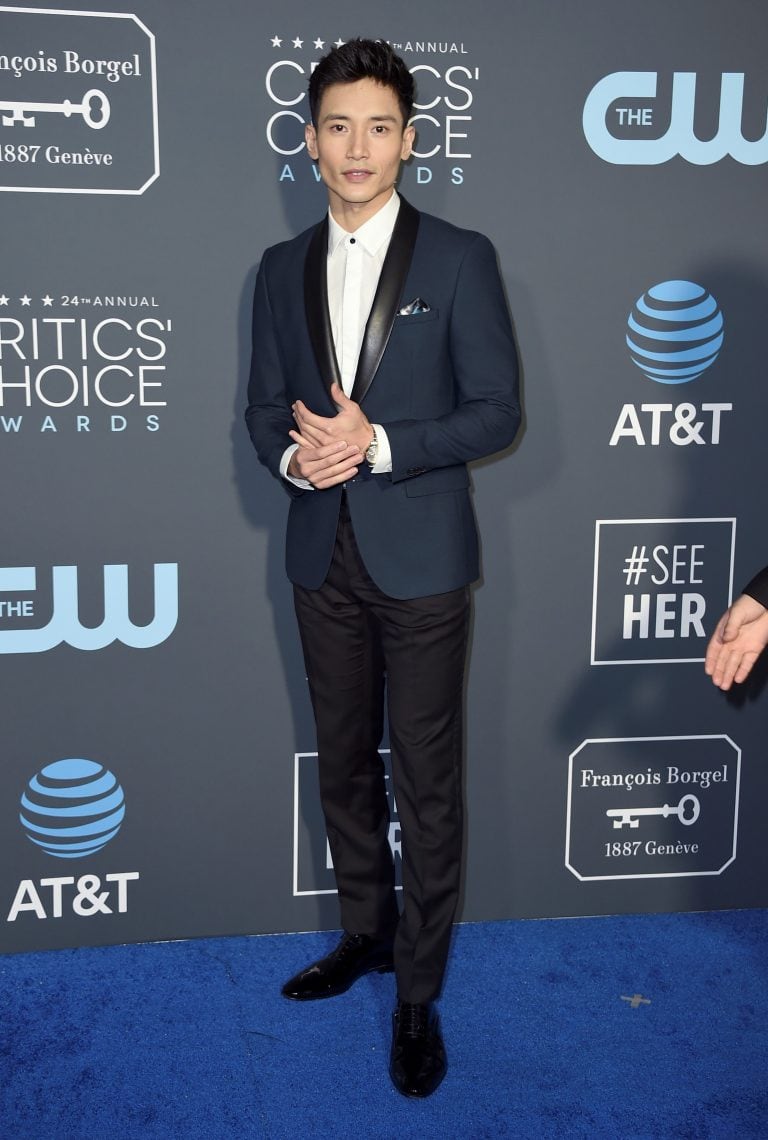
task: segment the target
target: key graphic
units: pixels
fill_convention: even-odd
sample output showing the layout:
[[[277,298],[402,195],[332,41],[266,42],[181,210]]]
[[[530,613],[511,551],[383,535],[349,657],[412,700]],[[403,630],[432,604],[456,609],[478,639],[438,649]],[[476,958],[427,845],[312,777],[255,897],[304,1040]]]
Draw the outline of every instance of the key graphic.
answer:
[[[74,115],[81,115],[86,125],[96,130],[101,129],[107,125],[111,110],[109,101],[106,95],[97,89],[91,89],[86,92],[81,103],[72,103],[69,99],[59,103],[53,103],[18,101],[0,101],[0,111],[7,112],[2,114],[2,126],[13,126],[19,122],[26,127],[34,127],[36,123],[36,114],[43,113],[63,114],[67,119]]]
[[[688,826],[696,822],[700,813],[700,804],[698,798],[690,793],[683,796],[676,806],[666,804],[656,807],[616,809],[610,809],[606,811],[606,815],[613,819],[613,826],[615,830],[627,826],[634,829],[639,827],[639,817],[661,815],[664,819],[675,814],[683,825]]]

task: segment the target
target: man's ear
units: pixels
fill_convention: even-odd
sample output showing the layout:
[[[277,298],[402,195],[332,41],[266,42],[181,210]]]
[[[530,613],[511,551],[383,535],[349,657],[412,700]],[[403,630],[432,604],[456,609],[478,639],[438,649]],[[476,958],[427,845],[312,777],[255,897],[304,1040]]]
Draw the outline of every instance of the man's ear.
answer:
[[[316,133],[314,126],[311,124],[305,124],[305,140],[308,153],[313,160],[317,160],[319,156],[318,155]]]
[[[410,157],[415,140],[415,127],[410,124],[404,128],[401,152],[401,160],[405,160]]]

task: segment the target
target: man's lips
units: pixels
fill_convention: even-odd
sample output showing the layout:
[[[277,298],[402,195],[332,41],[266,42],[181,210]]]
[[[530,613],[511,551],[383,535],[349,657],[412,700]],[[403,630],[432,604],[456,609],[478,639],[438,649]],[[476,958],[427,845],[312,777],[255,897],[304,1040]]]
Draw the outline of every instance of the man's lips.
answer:
[[[343,172],[343,176],[348,179],[355,180],[362,180],[372,175],[374,173],[368,170],[355,168]]]

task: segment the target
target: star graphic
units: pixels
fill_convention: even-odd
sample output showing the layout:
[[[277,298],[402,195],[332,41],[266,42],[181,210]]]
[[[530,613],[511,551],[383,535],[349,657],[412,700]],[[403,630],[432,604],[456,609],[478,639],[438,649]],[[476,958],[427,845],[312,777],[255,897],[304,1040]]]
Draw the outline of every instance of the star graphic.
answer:
[[[314,42],[314,48],[321,51],[324,47],[324,41],[317,37]]]
[[[20,298],[22,306],[28,307],[31,302],[31,298],[26,294]]]
[[[9,301],[9,298],[4,294],[0,296],[0,306],[7,306]]]
[[[43,305],[46,307],[50,307],[53,303],[53,298],[47,293],[42,299]]]
[[[276,35],[271,39],[271,45],[276,48],[281,47],[282,45],[282,39]]]
[[[303,40],[297,37],[293,41],[293,47],[297,49],[302,48],[303,44]]]
[[[344,41],[340,39],[339,39],[335,42],[334,47],[339,48],[344,45]]]

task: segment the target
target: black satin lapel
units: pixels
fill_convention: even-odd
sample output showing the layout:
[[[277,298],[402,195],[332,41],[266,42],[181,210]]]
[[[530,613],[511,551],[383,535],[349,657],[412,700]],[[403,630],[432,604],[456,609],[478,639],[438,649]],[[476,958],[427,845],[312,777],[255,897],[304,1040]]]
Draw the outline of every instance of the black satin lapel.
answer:
[[[398,305],[411,263],[419,222],[419,212],[402,198],[400,207],[366,326],[351,397],[355,401],[360,403],[367,392],[378,368],[388,343],[397,313]]]
[[[327,282],[328,221],[327,216],[314,232],[307,251],[304,269],[304,300],[308,331],[322,379],[329,396],[331,384],[334,380],[341,386],[341,379],[333,341],[328,302]]]

